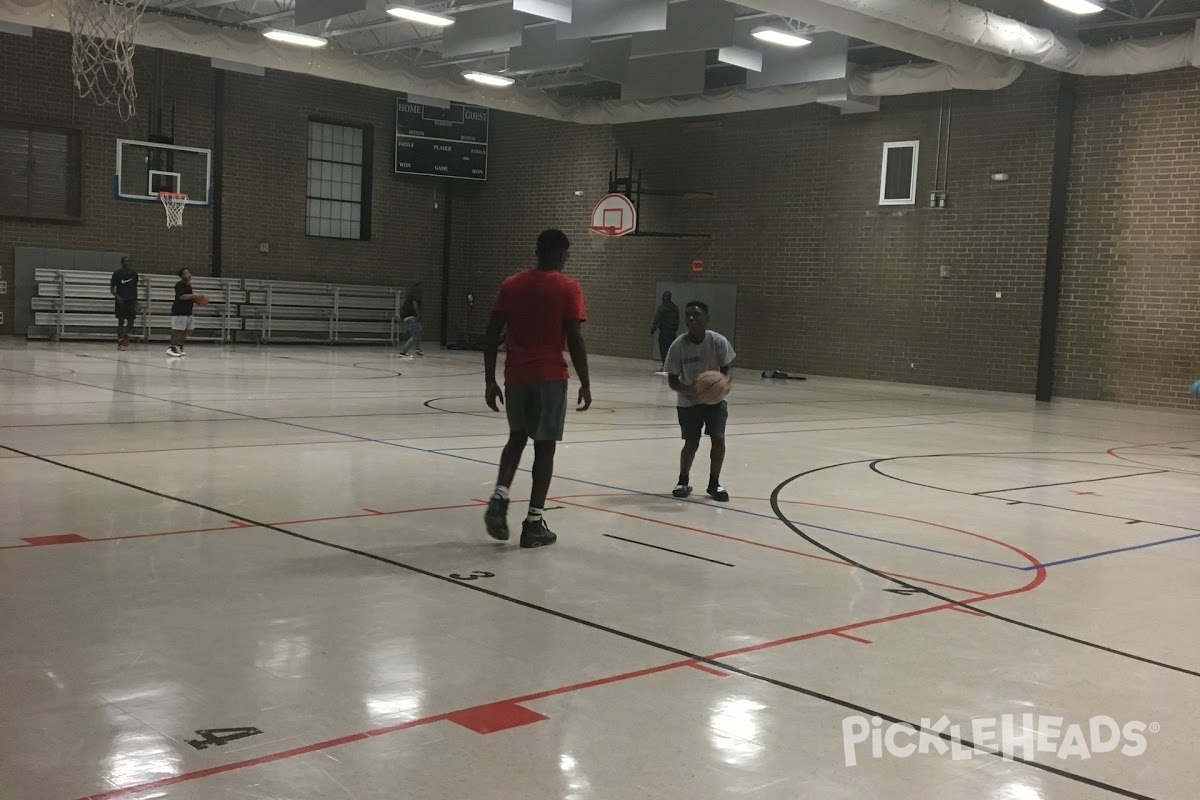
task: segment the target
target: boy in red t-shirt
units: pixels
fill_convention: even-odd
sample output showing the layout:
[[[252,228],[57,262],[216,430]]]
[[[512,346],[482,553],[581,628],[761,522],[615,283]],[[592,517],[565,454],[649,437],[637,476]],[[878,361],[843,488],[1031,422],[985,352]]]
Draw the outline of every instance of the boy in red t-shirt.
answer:
[[[571,243],[560,230],[545,230],[537,239],[537,269],[527,269],[504,280],[496,297],[487,333],[485,356],[486,405],[498,412],[497,400],[506,405],[510,436],[501,457],[497,483],[484,517],[489,536],[502,541],[509,538],[507,519],[509,491],[528,439],[534,442],[533,482],[528,514],[523,524],[520,545],[525,549],[553,544],[557,538],[542,518],[552,474],[556,443],[562,440],[566,414],[569,371],[563,357],[564,341],[580,382],[578,401],[581,412],[590,408],[591,398],[586,349],[580,327],[587,318],[580,284],[562,274]],[[501,333],[507,325],[504,392],[494,378]]]

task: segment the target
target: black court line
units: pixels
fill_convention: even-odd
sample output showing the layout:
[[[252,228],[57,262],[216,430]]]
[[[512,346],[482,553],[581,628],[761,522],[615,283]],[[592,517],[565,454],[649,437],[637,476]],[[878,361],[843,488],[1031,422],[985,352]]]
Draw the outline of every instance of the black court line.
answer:
[[[875,469],[878,463],[894,459],[859,459],[815,468],[796,474],[780,483],[772,492],[770,500],[773,512],[784,525],[812,545],[833,556],[868,572],[883,580],[900,586],[913,593],[924,594],[973,612],[981,613],[990,618],[1104,652],[1194,677],[1200,678],[1200,671],[1194,670],[1149,658],[995,613],[939,594],[928,588],[913,585],[853,559],[820,542],[800,528],[786,516],[779,504],[779,495],[793,482],[816,473],[848,466],[865,464],[884,477],[891,477]],[[895,458],[932,458],[956,456],[984,456],[989,454],[954,453],[950,454],[933,454],[926,456],[908,456]]]
[[[850,710],[869,717],[878,717],[893,724],[904,725],[919,733],[924,733],[981,753],[1001,757],[1056,776],[1134,800],[1156,800],[1156,798],[1047,764],[1041,763],[974,742],[843,699],[746,669],[700,654],[528,601],[377,554],[310,536],[194,501],[178,497],[0,444],[0,448],[59,467],[164,499],[174,501],[303,541],[366,558],[551,616],[625,639],[649,647]]]
[[[735,567],[736,565],[725,562],[707,558],[705,557],[652,544],[609,534],[603,534],[605,537],[639,545],[696,559],[715,564],[731,567]]]
[[[987,495],[977,495],[968,492],[902,478],[882,470],[878,465],[884,463],[911,458],[930,458],[952,456],[974,455],[978,456],[983,454],[957,454],[932,454],[920,456],[901,456],[871,460],[870,469],[877,474],[891,480],[933,490],[952,493],[960,495],[1004,502],[1010,505],[1027,505],[1092,516],[1129,522],[1144,522],[1162,527],[1194,532],[1194,528],[1169,523],[1136,519],[1124,516],[1026,500],[1015,500]]]
[[[1068,481],[1002,489],[970,493],[977,496],[984,496],[994,494],[1060,486],[1066,486],[1135,477],[1144,475],[1163,474],[1170,470],[1153,470],[1119,475],[1072,481]]]
[[[1158,666],[1171,670],[1199,677],[1200,673],[1184,668],[1157,661],[1147,658],[1068,635],[1020,621],[994,614],[988,613],[988,616],[1068,641],[1107,652],[1112,654],[1129,658],[1133,660]],[[304,425],[248,415],[237,412],[226,412],[262,421],[275,422],[293,427],[335,435],[340,435],[348,439],[365,441],[392,446],[425,454],[432,454],[461,459],[494,467],[494,463],[481,461],[452,453],[445,453],[396,442],[391,442],[383,440]],[[798,528],[788,519],[782,513],[778,506],[775,493],[792,481],[809,474],[829,469],[856,464],[867,464],[874,471],[878,471],[876,464],[886,461],[910,457],[896,457],[889,459],[869,458],[816,468],[792,477],[779,486],[772,494],[771,501],[772,510],[776,517],[780,519],[794,532],[809,540],[812,544],[827,552],[836,553],[830,549],[812,539]],[[1011,456],[1019,454],[1010,451],[1005,453],[958,453],[938,454],[921,457],[980,456]],[[926,589],[913,586],[886,575],[886,580],[900,584],[917,592],[926,593],[943,600],[940,595],[934,595]],[[95,388],[104,388],[64,378],[41,376],[35,376],[50,380]],[[612,489],[621,488],[576,478],[564,477],[563,479],[587,485],[602,486]],[[211,410],[219,410],[175,400],[163,398],[151,398],[190,407]],[[129,391],[109,388],[109,390],[118,393],[144,397],[153,397]],[[6,367],[0,367],[0,370],[23,374],[34,374]],[[1027,456],[1032,455],[1057,455],[1054,451],[1047,453],[1040,453],[1036,452],[1022,454]],[[635,490],[623,490],[631,493],[658,497],[649,493]],[[730,512],[754,513],[735,508],[729,508]],[[56,464],[60,463],[39,456],[30,456]],[[10,447],[0,444],[0,448],[8,449],[14,452],[22,452]],[[864,570],[877,574],[881,574],[863,565]],[[958,600],[946,600],[955,605],[962,605]],[[1006,502],[1003,498],[984,498],[991,499]],[[72,469],[77,469],[68,465],[62,465]],[[963,492],[956,493],[974,496]],[[1064,510],[1070,511],[1074,509],[1064,508]],[[879,474],[889,477],[884,473],[880,472]],[[87,470],[78,469],[83,472]]]

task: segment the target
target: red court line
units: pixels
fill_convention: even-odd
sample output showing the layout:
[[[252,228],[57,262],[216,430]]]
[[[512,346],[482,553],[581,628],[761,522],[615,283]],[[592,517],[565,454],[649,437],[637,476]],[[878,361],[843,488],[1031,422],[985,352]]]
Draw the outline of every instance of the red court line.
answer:
[[[871,644],[871,641],[860,637],[854,636],[840,631],[836,631],[831,635],[865,644]]]
[[[204,446],[142,449],[114,451],[75,452],[65,453],[34,454],[43,458],[65,458],[90,456],[125,455],[151,453],[162,453],[245,448],[257,448],[291,446],[346,444],[357,444],[370,443],[370,440],[345,438],[337,440],[326,440],[302,442],[288,442],[249,444],[214,445]]]
[[[89,796],[81,800],[105,800],[271,762],[334,747],[368,738],[449,719],[455,712],[445,713],[329,740],[239,762],[233,762],[144,784],[125,787]],[[762,643],[725,652],[730,655],[766,649],[823,635],[845,636],[845,631],[923,615],[956,606],[950,603],[878,618],[866,620],[820,631]],[[652,667],[499,701],[516,704],[699,664],[693,659],[685,659]],[[1035,566],[1036,570],[1030,581],[1018,588],[968,599],[963,603],[976,603],[1024,593],[1034,590],[1046,579],[1047,571],[1036,558],[1016,546],[978,534],[971,534],[993,542],[1012,551]],[[707,657],[714,660],[726,654],[717,653]]]
[[[381,516],[398,515],[476,507],[487,504],[480,501],[473,501],[468,503],[386,511],[373,511],[369,513],[363,513],[270,523],[265,524],[280,526]],[[133,534],[109,537],[87,538],[85,542],[94,543],[171,536],[192,533],[223,532],[261,527],[253,524],[231,520],[232,524],[228,526]],[[0,550],[25,549],[45,545],[24,544],[0,546]]]
[[[67,544],[81,543],[89,541],[86,537],[73,533],[71,534],[63,534],[32,537],[24,537],[23,540],[30,546],[49,546]]]
[[[700,662],[693,661],[686,664],[685,666],[719,677],[728,677],[729,673],[713,668]]]
[[[470,709],[457,710],[344,736],[246,760],[229,763],[140,784],[123,787],[85,797],[80,800],[106,800],[151,790],[336,747],[345,744],[450,719],[456,714]],[[518,704],[674,670],[683,667],[693,667],[715,672],[712,668],[691,659],[684,659],[646,668],[515,697],[495,702]],[[953,604],[945,604],[894,615],[852,623],[840,627],[762,643],[728,652],[734,654],[766,649],[781,645],[825,635],[838,634],[842,631],[918,616],[941,610]],[[1030,591],[1040,585],[1046,574],[1045,567],[1039,567],[1036,576],[1023,587],[993,597]],[[981,602],[994,596],[982,596],[968,602]],[[714,654],[707,657],[713,659],[719,658],[723,654]]]
[[[1177,473],[1196,475],[1200,475],[1200,472],[1181,468],[1171,467],[1135,459],[1121,455],[1116,451],[1195,443],[1198,439],[1165,442],[1116,446],[1106,450],[1107,455],[1130,463],[1162,469]]]
[[[962,613],[974,616],[982,617],[987,615],[980,612],[970,610],[958,607],[953,607],[952,610]]]
[[[783,552],[811,559],[853,568],[848,562],[793,549],[720,533],[682,524],[611,509],[575,502],[555,496],[552,501],[580,508],[607,513],[724,539],[776,551]],[[971,595],[982,594],[979,590],[966,588],[934,581],[924,578],[897,573],[885,572],[887,575],[956,591]]]

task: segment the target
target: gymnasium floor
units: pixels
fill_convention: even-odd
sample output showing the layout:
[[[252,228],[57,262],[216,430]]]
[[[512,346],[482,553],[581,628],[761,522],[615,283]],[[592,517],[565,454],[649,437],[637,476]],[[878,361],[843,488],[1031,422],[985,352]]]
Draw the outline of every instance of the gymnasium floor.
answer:
[[[826,800],[904,797],[960,800],[1200,797],[1200,638],[1200,413],[1060,401],[1042,409],[1026,397],[819,378],[770,386],[749,372],[736,375],[725,480],[732,503],[671,500],[678,449],[672,394],[647,362],[593,358],[594,409],[570,414],[547,515],[560,543],[530,552],[485,537],[481,502],[491,490],[505,422],[483,405],[480,354],[435,353],[407,363],[378,348],[190,347],[187,359],[170,363],[159,346],[0,344],[0,796],[4,800],[525,798]],[[1011,760],[997,756],[1003,715],[1046,734]],[[895,745],[923,741],[912,755],[850,742],[877,715]],[[1110,737],[1089,727],[1100,716],[1143,731],[1144,749]],[[528,473],[514,487],[513,521],[523,512]],[[1074,725],[1090,758],[1064,746]],[[925,721],[925,738],[889,727]],[[702,488],[707,445],[692,476]]]

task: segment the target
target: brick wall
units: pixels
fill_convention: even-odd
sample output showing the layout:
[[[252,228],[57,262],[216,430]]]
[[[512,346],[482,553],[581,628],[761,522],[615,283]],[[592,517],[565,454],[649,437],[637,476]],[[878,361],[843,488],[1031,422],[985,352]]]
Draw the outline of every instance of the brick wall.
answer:
[[[224,276],[403,285],[419,279],[426,285],[426,337],[435,339],[439,324],[443,182],[437,179],[403,178],[393,172],[394,93],[271,71],[265,78],[227,72],[223,250]],[[152,68],[159,51],[142,48],[136,61],[141,119],[123,123],[112,107],[102,108],[75,96],[70,65],[70,38],[65,35],[36,30],[33,38],[3,35],[0,50],[0,120],[78,127],[83,133],[82,223],[42,223],[0,218],[0,279],[11,282],[14,245],[127,251],[142,271],[167,271],[186,266],[199,276],[211,273],[211,209],[188,207],[182,228],[167,230],[162,206],[115,201],[111,193],[116,138],[146,139],[145,108],[153,89]],[[304,235],[308,116],[374,126],[373,236],[369,242],[326,239]],[[202,58],[165,52],[164,97],[176,103],[176,144],[212,149],[214,82],[218,73]],[[11,296],[0,300],[6,313],[1,333],[10,332]],[[259,243],[269,244],[269,253],[259,253]]]
[[[1159,405],[1189,405],[1186,387],[1200,376],[1200,80],[1191,69],[1134,78],[1083,81],[1080,90],[1070,189],[1070,207],[1062,299],[1056,391],[1066,396]]]
[[[504,274],[529,263],[533,239],[542,227],[562,226],[575,242],[569,270],[584,286],[592,316],[586,329],[590,349],[603,354],[644,357],[657,280],[690,281],[693,257],[706,262],[698,280],[738,283],[738,362],[755,370],[772,367],[810,373],[1027,392],[1034,386],[1054,121],[1054,78],[1035,73],[1004,92],[954,95],[947,209],[929,209],[926,199],[934,184],[940,95],[885,99],[883,113],[843,117],[831,109],[813,106],[728,116],[702,129],[679,120],[605,128],[582,127],[498,114],[489,183],[469,197],[470,246],[455,275],[489,297]],[[717,192],[717,200],[648,199],[642,204],[644,228],[715,232],[715,242],[639,238],[607,241],[585,232],[592,205],[604,190],[616,147],[635,153],[648,190]],[[879,207],[879,175],[884,141],[921,140],[917,207]],[[1006,170],[1014,179],[997,185],[988,176]],[[950,278],[938,277],[942,265],[951,267]]]
[[[476,292],[475,333],[483,329],[493,291],[504,276],[532,262],[533,240],[543,227],[562,226],[575,242],[570,270],[585,285],[590,313],[588,344],[597,353],[645,358],[656,282],[696,280],[738,283],[740,364],[747,367],[1032,393],[1034,384],[1057,77],[1032,67],[1016,85],[1000,92],[955,92],[946,174],[947,208],[930,209],[943,95],[884,98],[882,113],[846,116],[819,105],[729,116],[696,124],[670,121],[612,127],[577,126],[495,112],[488,183],[454,183],[450,338],[466,328],[465,294]],[[1185,386],[1200,373],[1200,295],[1197,288],[1197,158],[1200,86],[1190,70],[1140,77],[1082,81],[1074,149],[1057,383],[1060,395],[1185,406]],[[438,331],[445,181],[397,177],[392,171],[393,93],[272,71],[265,77],[225,74],[227,108],[223,263],[226,276],[426,285],[428,337]],[[23,245],[127,251],[147,271],[183,266],[208,275],[211,258],[211,210],[188,208],[183,229],[166,230],[160,206],[117,202],[110,197],[116,137],[145,139],[145,122],[122,123],[113,111],[76,98],[71,82],[69,37],[39,30],[32,39],[5,35],[0,50],[0,118],[77,127],[84,133],[83,222],[51,224],[0,218],[0,280],[11,281],[12,246]],[[373,237],[367,242],[320,239],[304,235],[306,134],[309,115],[374,128]],[[595,237],[586,231],[591,206],[604,191],[615,148],[637,156],[648,190],[717,192],[716,200],[645,199],[642,224],[649,229],[715,232],[716,240]],[[177,143],[211,148],[214,73],[205,59],[166,53],[165,96],[177,103]],[[882,143],[921,140],[917,206],[879,207],[877,198]],[[142,107],[148,98],[155,51],[141,50],[137,64]],[[696,257],[706,262],[698,277],[689,270]],[[989,180],[993,171],[1011,175],[1005,184]]]
[[[97,107],[91,99],[79,99],[72,85],[70,37],[37,30],[32,38],[0,34],[0,118],[7,122],[60,126],[82,130],[82,222],[74,223],[31,222],[0,217],[0,278],[12,284],[13,247],[27,246],[120,251],[130,254],[138,268],[145,271],[169,271],[174,264],[207,275],[211,241],[208,211],[187,210],[184,227],[167,232],[162,205],[114,201],[110,182],[115,172],[116,138],[146,139],[145,121],[123,122],[113,109]],[[208,148],[212,129],[210,71],[202,60],[167,52],[164,89],[168,97],[188,98],[176,107],[176,137],[179,142]],[[142,50],[136,62],[136,78],[142,89],[139,101],[143,105],[149,93],[153,52]],[[0,333],[10,333],[12,295],[0,299],[6,318]]]

